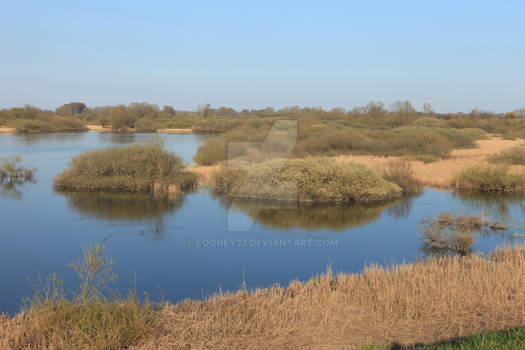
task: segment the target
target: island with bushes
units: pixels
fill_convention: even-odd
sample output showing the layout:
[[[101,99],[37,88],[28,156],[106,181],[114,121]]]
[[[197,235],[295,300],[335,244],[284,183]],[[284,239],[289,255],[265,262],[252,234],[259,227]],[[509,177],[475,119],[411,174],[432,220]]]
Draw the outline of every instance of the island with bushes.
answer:
[[[182,193],[197,187],[197,176],[190,172],[186,171],[184,162],[179,156],[166,150],[161,139],[151,139],[141,144],[90,151],[81,154],[70,161],[69,167],[53,179],[55,187],[60,190],[107,191],[130,192],[147,192],[156,194],[169,193]]]

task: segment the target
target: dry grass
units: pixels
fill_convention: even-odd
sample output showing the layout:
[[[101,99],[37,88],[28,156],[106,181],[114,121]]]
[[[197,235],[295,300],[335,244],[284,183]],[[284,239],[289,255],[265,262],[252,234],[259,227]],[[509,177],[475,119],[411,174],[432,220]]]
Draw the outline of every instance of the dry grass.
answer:
[[[15,128],[5,127],[0,127],[0,133],[16,133],[16,129]]]
[[[178,134],[189,134],[193,133],[193,130],[190,128],[167,128],[165,129],[159,129],[158,128],[157,133]]]
[[[451,188],[453,178],[463,170],[477,165],[482,166],[488,165],[490,157],[501,152],[523,144],[524,140],[520,139],[512,140],[506,140],[494,137],[490,137],[489,139],[476,141],[479,147],[472,149],[456,149],[451,152],[451,157],[449,158],[430,163],[426,163],[416,160],[410,160],[412,167],[414,178],[424,185],[436,188]],[[389,162],[401,157],[388,157],[356,155],[344,155],[335,157],[336,161],[349,162],[356,162],[365,164],[383,173],[387,167]],[[515,174],[525,174],[525,166],[510,166],[510,173]]]
[[[107,132],[111,132],[111,128],[109,127],[104,127],[101,125],[91,125],[89,124],[85,126],[91,131]]]
[[[202,165],[195,165],[189,168],[189,171],[194,173],[198,175],[199,185],[203,185],[211,187],[215,185],[214,181],[215,175],[221,168],[220,163],[215,165],[204,166]]]
[[[294,282],[287,288],[261,289],[249,294],[240,290],[237,294],[214,297],[204,302],[192,301],[166,306],[163,311],[165,322],[165,336],[143,344],[139,349],[271,349],[297,349],[301,348],[332,349],[352,348],[367,342],[409,344],[419,342],[428,343],[490,330],[500,330],[525,324],[525,247],[497,251],[489,260],[476,256],[445,258],[391,269],[369,268],[362,275],[352,274],[333,275],[330,271],[305,283]]]
[[[474,255],[463,257],[447,257],[409,265],[402,265],[387,269],[370,267],[362,274],[333,274],[329,271],[306,282],[293,282],[286,288],[276,287],[214,296],[204,301],[187,301],[174,305],[168,304],[159,310],[160,324],[157,334],[144,336],[132,349],[165,349],[353,349],[364,343],[389,344],[396,342],[402,344],[427,343],[480,333],[486,330],[502,330],[525,325],[525,246],[495,251],[488,259]],[[0,348],[5,349],[18,349],[10,345],[23,335],[34,334],[33,342],[27,345],[26,349],[41,349],[37,330],[39,325],[29,318],[29,314],[12,317],[0,316]],[[46,349],[68,348],[57,345]]]

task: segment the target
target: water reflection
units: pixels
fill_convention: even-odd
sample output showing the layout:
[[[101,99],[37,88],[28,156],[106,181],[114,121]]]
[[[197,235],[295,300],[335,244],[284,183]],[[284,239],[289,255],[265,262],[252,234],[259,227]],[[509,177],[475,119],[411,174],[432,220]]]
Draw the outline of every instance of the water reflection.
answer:
[[[165,227],[164,222],[165,218],[172,215],[184,205],[185,195],[179,195],[168,198],[159,198],[146,194],[98,192],[62,191],[54,190],[58,193],[66,197],[68,202],[68,206],[83,216],[77,220],[86,220],[93,219],[97,220],[116,221],[120,223],[143,224],[150,226],[149,228],[139,232],[141,235],[149,234],[156,239],[162,239],[165,234]],[[113,232],[111,236],[116,235]]]
[[[26,183],[36,183],[36,180],[33,179],[29,180],[25,180],[5,182],[0,182],[0,197],[4,198],[9,199],[21,200],[23,197],[23,193],[22,189]]]
[[[522,214],[525,214],[525,194],[512,194],[490,193],[486,193],[466,191],[457,191],[453,193],[453,197],[460,200],[461,203],[477,210],[481,211],[484,215],[489,216],[501,222],[509,222],[513,221],[511,210],[512,206],[519,205]]]
[[[379,219],[382,212],[388,209],[390,214],[396,217],[406,217],[411,210],[413,197],[406,198],[366,205],[360,204],[338,204],[316,203],[300,203],[293,207],[284,203],[233,199],[222,196],[216,196],[222,207],[241,211],[248,215],[253,221],[268,227],[285,230],[296,228],[311,230],[319,230],[326,229],[336,231],[343,231],[347,229],[366,225]]]

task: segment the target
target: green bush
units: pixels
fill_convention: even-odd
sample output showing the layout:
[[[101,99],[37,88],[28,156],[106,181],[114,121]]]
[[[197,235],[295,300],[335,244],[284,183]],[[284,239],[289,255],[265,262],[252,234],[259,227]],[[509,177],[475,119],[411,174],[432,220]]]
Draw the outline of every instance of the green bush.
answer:
[[[216,192],[226,194],[231,197],[251,199],[276,200],[307,202],[369,202],[389,199],[401,196],[401,189],[397,185],[382,178],[374,171],[363,165],[351,163],[347,164],[340,163],[324,158],[309,158],[307,159],[293,159],[289,160],[277,159],[270,160],[251,166],[244,176],[239,172],[224,169],[216,173],[215,180]]]
[[[54,184],[60,189],[103,190],[138,192],[182,192],[195,187],[197,183],[197,179],[195,175],[186,171],[182,159],[174,154],[166,151],[162,142],[158,139],[153,139],[142,144],[91,151],[86,152],[72,159],[67,169],[53,179]]]
[[[53,117],[46,119],[19,119],[11,120],[8,125],[16,129],[16,133],[27,133],[31,134],[61,132],[82,132],[87,130],[84,123],[74,117],[53,116]]]
[[[508,150],[503,151],[498,154],[492,156],[488,159],[492,163],[497,163],[511,165],[525,165],[525,147],[515,147]]]
[[[135,126],[136,132],[150,133],[154,133],[155,132],[159,129],[161,129],[161,125],[151,118],[142,118],[135,123]]]
[[[525,191],[525,178],[521,175],[509,174],[508,167],[504,166],[486,167],[475,166],[464,170],[453,179],[456,188],[461,189],[467,189],[485,192],[518,192]]]

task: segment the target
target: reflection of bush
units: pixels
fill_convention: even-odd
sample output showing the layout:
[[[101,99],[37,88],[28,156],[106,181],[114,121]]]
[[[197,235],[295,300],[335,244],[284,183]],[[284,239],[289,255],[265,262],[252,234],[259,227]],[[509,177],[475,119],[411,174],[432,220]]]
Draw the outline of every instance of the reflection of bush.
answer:
[[[100,192],[83,192],[77,191],[73,192],[63,191],[58,192],[67,198],[69,206],[76,211],[85,216],[93,216],[99,219],[114,220],[123,220],[137,222],[160,218],[168,214],[172,214],[177,210],[182,207],[184,200],[184,196],[178,196],[173,199],[158,198],[144,194],[131,194]]]
[[[350,228],[362,226],[370,223],[380,218],[382,212],[387,209],[403,200],[398,200],[366,205],[348,204],[338,204],[300,203],[294,208],[287,207],[285,203],[232,199],[221,197],[220,200],[223,206],[239,210],[247,214],[250,218],[263,225],[274,228],[281,229],[303,228],[309,230],[317,230],[326,229],[338,231],[342,231]]]
[[[510,206],[515,205],[520,205],[523,213],[525,213],[525,193],[510,193],[503,196],[499,193],[493,192],[463,191],[457,191],[453,193],[454,198],[459,199],[463,205],[467,205],[478,210],[486,212],[501,221],[511,221],[512,219],[510,211]]]

